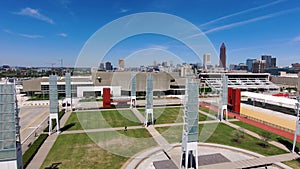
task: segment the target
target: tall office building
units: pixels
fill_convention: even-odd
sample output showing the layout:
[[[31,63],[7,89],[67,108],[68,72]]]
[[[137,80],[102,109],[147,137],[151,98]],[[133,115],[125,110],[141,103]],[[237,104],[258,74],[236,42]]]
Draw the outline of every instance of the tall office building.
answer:
[[[219,67],[221,67],[225,69],[226,69],[226,47],[224,43],[225,42],[223,42],[220,48],[220,60]]]
[[[255,73],[264,73],[264,69],[266,68],[266,61],[264,60],[257,59],[253,62],[252,67],[252,72]]]
[[[262,55],[261,58],[262,61],[263,59],[266,63],[266,68],[270,68],[271,66],[271,60],[272,56],[270,55]]]
[[[248,72],[252,72],[252,68],[253,62],[257,59],[247,59],[246,62],[246,64],[248,68]]]
[[[271,68],[276,68],[277,67],[276,62],[276,58],[271,58]]]
[[[112,70],[113,69],[112,66],[111,62],[106,62],[105,65],[105,69],[108,70]]]
[[[122,72],[125,68],[125,60],[123,59],[119,59],[118,62],[119,66],[119,70],[122,70]]]
[[[104,63],[100,63],[99,68],[99,70],[105,70]]]
[[[209,53],[205,53],[203,56],[203,69],[206,70],[207,70],[207,66],[210,65],[211,65],[211,54]]]
[[[163,63],[162,61],[162,66],[165,67],[169,66],[168,65],[168,64],[165,60]]]
[[[266,63],[266,67],[264,68],[276,68],[276,58],[272,58],[272,56],[270,55],[262,55],[261,58],[262,61],[263,59]]]

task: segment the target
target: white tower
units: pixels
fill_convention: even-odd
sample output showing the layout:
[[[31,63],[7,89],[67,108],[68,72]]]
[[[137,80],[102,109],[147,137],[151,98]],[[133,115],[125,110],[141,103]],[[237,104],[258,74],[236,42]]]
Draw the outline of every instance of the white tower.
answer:
[[[295,151],[297,140],[297,136],[299,135],[300,137],[300,101],[299,103],[300,99],[298,97],[298,103],[296,103],[296,109],[295,109],[297,114],[296,123],[296,127],[294,135],[294,139],[293,144],[292,152],[296,152]]]
[[[49,136],[52,132],[53,125],[52,123],[52,119],[54,119],[56,120],[57,130],[58,135],[60,132],[60,126],[58,114],[59,108],[58,103],[58,99],[57,82],[57,76],[55,75],[50,75],[49,78],[49,92],[50,108],[49,125]]]
[[[22,154],[20,134],[19,117],[19,108],[18,108],[15,85],[5,83],[7,84],[0,84],[0,169],[19,169],[23,168],[22,163]]]
[[[65,76],[65,95],[66,93],[65,98],[65,108],[67,112],[68,110],[69,106],[70,107],[70,111],[72,111],[72,105],[71,90],[71,75],[70,73],[66,73]]]
[[[153,107],[153,80],[152,75],[147,75],[147,79],[146,92],[146,103],[145,120],[145,125],[146,127],[149,121],[149,115],[150,117],[150,121],[151,119],[150,123],[153,124],[154,124]]]
[[[192,81],[190,77],[188,77],[186,83],[185,99],[184,108],[184,124],[182,136],[182,151],[180,167],[185,169],[192,168],[198,169],[198,154],[197,150],[198,144],[198,115],[199,105],[198,101],[199,93],[199,84],[196,82]]]
[[[225,115],[226,120],[228,120],[228,113],[227,109],[228,97],[228,76],[225,76],[225,74],[222,78],[222,87],[220,95],[219,107],[218,116],[219,119],[222,120],[224,119],[224,113]]]
[[[132,73],[131,84],[131,94],[130,101],[131,99],[130,103],[131,101],[130,105],[130,108],[135,108],[136,106],[136,73]]]
[[[297,117],[296,122],[296,127],[294,135],[293,147],[292,152],[296,151],[295,150],[296,145],[297,141],[297,135],[299,135],[300,137],[300,71],[298,74],[298,84],[297,99],[298,103],[296,103],[296,107],[295,109]]]

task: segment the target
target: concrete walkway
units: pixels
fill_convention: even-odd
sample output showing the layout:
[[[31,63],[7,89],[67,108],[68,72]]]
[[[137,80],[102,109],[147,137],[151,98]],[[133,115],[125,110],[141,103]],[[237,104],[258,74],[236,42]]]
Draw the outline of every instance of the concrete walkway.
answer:
[[[256,161],[259,163],[263,163],[267,161],[270,162],[272,161],[275,164],[267,168],[276,168],[293,169],[288,166],[277,161],[288,161],[295,158],[299,157],[299,155],[290,153],[280,155],[270,156],[266,157],[260,154],[247,150],[229,146],[219,144],[207,143],[198,143],[198,149],[199,155],[208,155],[217,153],[221,153],[221,154],[232,162],[228,162],[215,164],[202,165],[200,168],[211,168],[215,169],[220,168],[240,168],[239,166],[229,167],[237,164],[247,165],[251,165],[251,163],[247,163],[248,159],[251,162]],[[151,148],[143,151],[137,154],[133,157],[126,163],[122,167],[122,169],[133,169],[131,168],[140,169],[155,169],[153,162],[156,161],[169,160],[158,146],[154,148]],[[168,155],[175,156],[179,159],[177,160],[180,161],[181,147],[181,143],[171,144],[172,148],[169,152],[168,150]],[[213,168],[214,165],[219,165],[215,168]],[[231,163],[230,165],[227,163]]]
[[[144,116],[137,110],[139,109],[134,108],[132,109],[131,110],[138,119],[140,122],[144,124],[145,120]]]
[[[58,136],[58,134],[54,133],[48,137],[42,145],[39,150],[29,164],[26,168],[29,169],[36,169],[41,167],[48,154],[50,150],[54,144]],[[67,120],[71,114],[73,112],[69,111],[64,114],[65,115],[61,118],[60,122],[61,126],[61,129],[63,125],[64,126]]]
[[[217,119],[216,116],[210,114],[200,110],[198,110],[198,112],[209,117],[213,119]]]
[[[158,144],[161,150],[162,148],[163,152],[166,152],[173,148],[172,147],[169,143],[155,128],[155,127],[159,127],[159,126],[163,127],[164,126],[176,126],[183,125],[183,123],[174,123],[172,124],[168,124],[156,125],[151,125],[147,127],[146,128],[150,134],[151,134],[153,138]],[[138,119],[142,122],[144,122],[144,118],[141,114],[137,109],[134,109],[132,110]],[[170,155],[171,160],[175,163],[178,168],[179,168],[180,162],[180,158],[179,160],[177,156]],[[165,156],[167,156],[166,153]],[[170,157],[165,157],[168,158]]]

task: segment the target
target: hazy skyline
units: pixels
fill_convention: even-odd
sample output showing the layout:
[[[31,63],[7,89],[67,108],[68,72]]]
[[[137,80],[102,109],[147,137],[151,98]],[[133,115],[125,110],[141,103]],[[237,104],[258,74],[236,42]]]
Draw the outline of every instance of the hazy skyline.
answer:
[[[7,64],[14,66],[49,66],[53,63],[60,65],[59,59],[63,59],[64,66],[74,66],[78,55],[86,42],[97,30],[114,20],[127,15],[143,12],[160,12],[175,15],[188,21],[200,28],[210,40],[218,54],[221,43],[225,42],[227,49],[227,64],[245,62],[247,58],[259,58],[263,54],[270,54],[277,59],[277,65],[286,66],[296,62],[300,62],[300,34],[298,21],[300,17],[300,2],[291,0],[264,0],[242,1],[234,0],[222,1],[194,0],[190,1],[176,0],[163,1],[155,0],[101,1],[49,0],[43,1],[33,0],[29,1],[3,0],[0,4],[0,48],[1,52],[0,65]],[[180,43],[173,39],[155,35],[141,35],[141,37],[133,37],[121,43],[108,54],[108,59],[101,62],[110,61],[117,66],[117,58],[124,58],[144,50],[149,52],[150,48],[167,51],[182,56],[186,61],[199,62],[190,58],[192,54],[185,51]],[[157,63],[170,60],[163,59]],[[187,38],[199,36],[195,34]],[[95,62],[100,63],[100,60]]]

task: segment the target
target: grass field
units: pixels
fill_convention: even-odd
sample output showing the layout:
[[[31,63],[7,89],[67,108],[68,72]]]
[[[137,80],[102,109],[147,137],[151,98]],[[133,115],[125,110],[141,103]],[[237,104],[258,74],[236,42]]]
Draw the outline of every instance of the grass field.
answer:
[[[201,142],[214,143],[232,146],[252,151],[264,155],[273,155],[285,153],[287,152],[269,144],[266,148],[264,148],[258,144],[262,143],[259,139],[252,137],[246,134],[244,139],[243,139],[238,143],[234,142],[233,139],[232,133],[235,129],[228,126],[220,123],[217,127],[216,124],[211,124],[199,125],[199,131],[200,135],[199,140]],[[168,128],[169,127],[156,128],[170,143],[181,142],[181,138],[182,128],[181,126],[176,126],[178,127],[174,127]],[[206,136],[211,136],[207,139],[203,138]],[[214,130],[215,128],[216,126],[216,130]]]
[[[151,138],[149,133],[144,129],[139,129],[137,130],[132,130],[124,131],[123,134],[118,134],[115,132],[105,132],[76,134],[72,134],[60,135],[53,146],[48,155],[41,168],[51,167],[51,165],[58,164],[57,168],[70,169],[77,168],[75,169],[98,168],[114,169],[119,168],[128,160],[130,156],[145,149],[156,145],[155,141]],[[127,156],[117,155],[110,152],[114,152],[117,150],[121,152],[126,153]],[[107,143],[111,143],[106,147],[104,150],[103,146]],[[127,135],[126,139],[122,138]],[[110,147],[109,151],[106,150]]]
[[[133,113],[129,110],[105,110],[107,111],[91,112],[82,112],[72,113],[67,122],[66,125],[69,126],[67,130],[77,130],[88,129],[103,128],[120,127],[124,127],[125,125],[130,126],[136,126],[140,125],[140,123]]]
[[[59,136],[43,164],[42,168],[49,167],[52,165],[58,165],[58,168],[99,168],[99,166],[110,169],[119,168],[132,156],[143,150],[157,145],[149,133],[146,129],[127,130],[116,131],[59,135]],[[261,147],[261,140],[245,134],[245,137],[238,142],[233,141],[233,136],[232,134],[235,129],[224,124],[220,123],[209,124],[199,125],[199,141],[202,142],[222,144],[240,148],[255,152],[264,155],[272,155],[281,154],[287,152],[269,144],[265,147]],[[98,112],[84,112],[72,113],[66,124],[66,130],[75,130],[101,128],[131,126],[137,126],[142,125],[130,110],[109,110]],[[177,107],[175,108],[154,108],[154,115],[157,119],[155,124],[164,124],[169,123],[182,122],[182,108]],[[171,143],[176,143],[181,142],[182,130],[182,126],[165,127],[155,128]],[[250,130],[255,130],[259,135],[260,130],[249,125],[239,122],[234,123]],[[285,163],[296,169],[299,165],[299,162],[295,160]],[[199,114],[199,121],[208,120],[206,115]],[[272,135],[272,139],[276,139],[280,136]],[[143,115],[145,110],[139,109]]]
[[[199,121],[205,121],[212,120],[216,120],[212,118],[207,116],[200,113],[199,114]]]
[[[204,107],[200,107],[199,110],[200,110],[216,117],[217,117],[218,114],[219,113],[212,110],[207,109],[209,108]],[[232,117],[228,116],[228,119],[232,119]],[[224,118],[225,120],[225,116],[224,114]]]
[[[203,107],[199,107],[199,111],[200,110],[209,114],[214,115],[212,116],[217,116],[218,113],[212,110],[207,109],[209,108]]]
[[[287,147],[287,148],[291,150],[293,145],[293,141],[283,137],[277,135],[269,132],[270,134],[270,139],[277,142],[281,143]],[[256,127],[240,121],[236,121],[238,122],[232,122],[232,123],[249,130],[256,133],[260,135],[262,135],[263,132],[267,132],[264,130]],[[294,168],[300,169],[300,159],[298,160],[296,160],[285,162],[284,163]],[[297,143],[296,146],[298,149],[296,150],[299,150],[300,146],[300,143]]]
[[[269,132],[270,134],[270,136],[271,140],[281,143],[287,147],[287,148],[291,150],[292,149],[293,141],[288,139],[275,134]],[[232,122],[232,123],[249,130],[256,133],[260,135],[262,135],[263,132],[267,132],[266,131],[260,128],[258,128],[254,126],[248,124],[240,121],[235,121],[237,122]],[[300,143],[298,143],[296,144],[298,148],[300,147]]]
[[[183,122],[182,115],[183,117],[183,112],[182,107],[174,107],[172,108],[154,108],[154,118],[156,119],[156,123],[154,124],[161,124],[178,123]],[[143,116],[145,116],[145,109],[138,109]]]

